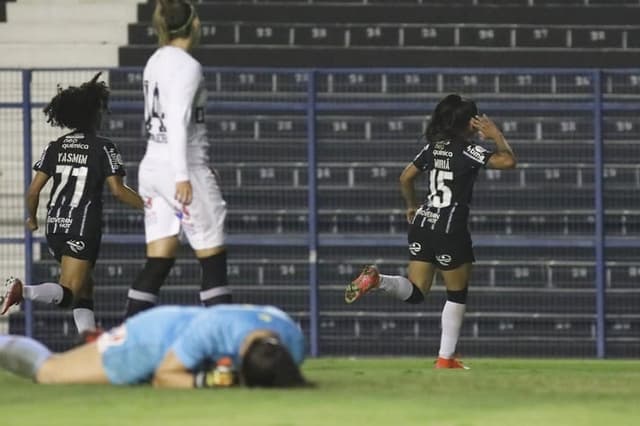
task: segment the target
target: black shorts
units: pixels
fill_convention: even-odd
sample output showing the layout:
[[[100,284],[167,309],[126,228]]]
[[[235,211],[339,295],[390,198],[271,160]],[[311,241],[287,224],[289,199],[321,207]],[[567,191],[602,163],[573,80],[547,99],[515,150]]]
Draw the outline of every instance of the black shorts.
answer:
[[[434,264],[438,269],[445,270],[452,270],[466,263],[473,263],[475,259],[473,252],[471,236],[467,230],[447,234],[442,232],[431,230],[430,227],[421,227],[416,220],[416,223],[411,225],[408,234],[409,261],[421,261]]]
[[[101,240],[101,234],[81,237],[64,234],[48,234],[46,237],[50,254],[60,263],[63,255],[82,260],[90,261],[92,265],[96,263],[98,257]]]

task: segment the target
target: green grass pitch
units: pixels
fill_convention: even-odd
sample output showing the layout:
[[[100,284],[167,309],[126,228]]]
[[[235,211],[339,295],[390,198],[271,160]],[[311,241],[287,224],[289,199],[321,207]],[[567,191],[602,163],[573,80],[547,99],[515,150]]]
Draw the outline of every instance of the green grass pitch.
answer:
[[[0,424],[10,426],[109,426],[113,425],[160,426],[232,425],[254,426],[334,425],[397,426],[415,425],[454,426],[484,425],[491,426],[609,426],[640,425],[640,361],[493,359],[468,359],[471,371],[433,370],[431,359],[401,358],[321,358],[307,360],[303,368],[308,378],[318,384],[315,389],[293,390],[255,390],[245,389],[201,390],[156,390],[145,386],[120,388],[108,386],[43,386],[0,372]]]

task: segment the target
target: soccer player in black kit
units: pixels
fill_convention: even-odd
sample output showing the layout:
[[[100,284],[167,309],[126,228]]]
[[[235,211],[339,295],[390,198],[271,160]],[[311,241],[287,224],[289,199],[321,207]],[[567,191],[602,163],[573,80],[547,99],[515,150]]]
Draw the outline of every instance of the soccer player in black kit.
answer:
[[[470,234],[468,230],[469,205],[471,200],[474,183],[480,168],[509,169],[516,167],[516,159],[512,149],[494,122],[484,115],[479,116],[475,102],[453,94],[446,97],[436,106],[426,131],[427,144],[405,168],[400,177],[401,192],[406,204],[406,217],[409,222],[408,241],[409,258],[408,277],[381,275],[375,265],[366,266],[360,276],[347,286],[345,293],[345,302],[352,303],[371,290],[378,289],[408,303],[421,303],[431,287],[435,271],[439,270],[446,287],[447,300],[442,312],[442,330],[439,354],[434,368],[466,368],[454,355],[466,307],[467,291],[474,259]],[[414,180],[423,173],[427,173],[429,185],[425,201],[419,206],[415,193]],[[495,150],[491,152],[471,140],[476,134],[480,137],[492,140],[495,144]]]
[[[103,113],[107,110],[109,90],[105,82],[98,82],[99,72],[93,79],[77,87],[61,88],[44,109],[47,120],[52,126],[71,129],[71,132],[48,144],[33,168],[36,172],[26,196],[28,212],[26,227],[33,232],[39,228],[36,215],[41,190],[52,177],[53,183],[47,208],[46,223],[46,237],[50,252],[62,266],[58,283],[48,282],[32,285],[24,285],[19,279],[11,277],[5,283],[5,290],[0,296],[2,304],[0,314],[5,314],[10,307],[26,299],[73,309],[74,320],[80,334],[91,333],[96,327],[93,306],[93,285],[92,272],[100,249],[102,221],[102,194],[105,181],[113,196],[122,202],[142,211],[145,206],[140,196],[123,182],[124,170],[120,152],[111,141],[95,134],[100,127]]]

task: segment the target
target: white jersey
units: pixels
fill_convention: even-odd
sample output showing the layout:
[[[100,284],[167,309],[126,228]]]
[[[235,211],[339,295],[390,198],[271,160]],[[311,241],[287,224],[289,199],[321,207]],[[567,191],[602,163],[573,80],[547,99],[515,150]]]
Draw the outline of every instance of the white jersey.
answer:
[[[171,46],[165,46],[156,50],[147,62],[143,75],[145,106],[145,125],[148,136],[147,149],[141,167],[173,171],[174,182],[189,180],[188,169],[194,166],[209,165],[209,144],[206,133],[205,116],[206,99],[207,95],[201,65],[192,56],[183,49]]]

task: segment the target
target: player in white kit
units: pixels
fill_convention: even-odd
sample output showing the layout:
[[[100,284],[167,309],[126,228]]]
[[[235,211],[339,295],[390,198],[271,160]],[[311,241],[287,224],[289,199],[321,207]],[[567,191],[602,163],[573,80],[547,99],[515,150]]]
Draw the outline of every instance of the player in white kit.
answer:
[[[195,8],[188,0],[158,0],[154,12],[153,23],[158,35],[160,46],[149,59],[144,69],[143,84],[145,103],[145,125],[148,137],[147,148],[139,169],[139,192],[145,201],[146,263],[128,293],[126,318],[156,305],[160,288],[174,263],[179,244],[179,233],[183,232],[203,268],[200,299],[205,306],[232,301],[231,292],[227,282],[224,225],[227,208],[219,187],[217,175],[210,167],[209,150],[205,121],[206,93],[201,64],[188,53],[199,42],[200,22]]]

